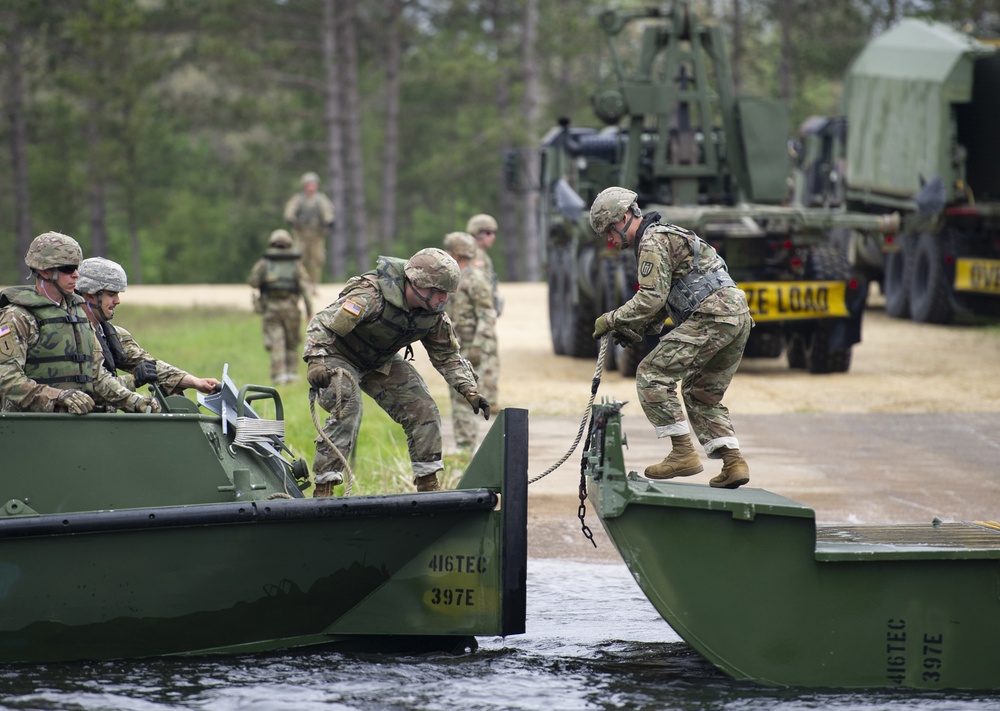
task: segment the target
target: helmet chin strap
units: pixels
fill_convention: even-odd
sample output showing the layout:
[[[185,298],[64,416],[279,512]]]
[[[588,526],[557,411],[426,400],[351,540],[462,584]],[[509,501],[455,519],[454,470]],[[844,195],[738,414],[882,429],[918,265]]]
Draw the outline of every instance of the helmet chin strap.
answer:
[[[625,251],[630,246],[628,238],[626,234],[635,218],[636,217],[632,211],[627,212],[628,218],[623,230],[618,228],[617,223],[610,226],[620,237],[622,241],[620,248],[621,251]]]
[[[422,302],[425,310],[436,313],[444,310],[445,304],[441,303],[437,307],[433,307],[430,302],[431,297],[429,296],[425,297],[411,281],[410,283],[411,287],[418,300]]]
[[[105,312],[102,305],[102,299],[103,291],[99,291],[94,295],[96,298],[96,306],[88,300],[86,303],[87,309],[94,313],[100,323],[104,323],[110,321],[112,317]]]
[[[75,292],[71,291],[68,292],[62,289],[58,282],[58,272],[53,269],[52,271],[57,275],[50,278],[45,278],[38,272],[37,277],[43,281],[42,289],[46,291],[46,295],[51,299],[51,298],[48,294],[46,284],[50,283],[54,285],[57,291],[61,296],[63,300],[70,301],[70,297]]]

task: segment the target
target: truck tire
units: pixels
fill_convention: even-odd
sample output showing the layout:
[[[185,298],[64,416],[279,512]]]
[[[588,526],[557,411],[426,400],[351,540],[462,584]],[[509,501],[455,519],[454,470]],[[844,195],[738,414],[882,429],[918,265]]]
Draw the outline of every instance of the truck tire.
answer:
[[[569,281],[570,277],[568,267],[568,247],[550,247],[549,254],[547,279],[548,283],[548,305],[550,332],[553,348],[556,355],[568,355],[567,327],[569,320],[566,307],[570,300]]]
[[[809,331],[805,343],[806,364],[809,372],[815,374],[845,372],[850,368],[852,346],[838,347],[833,346],[833,330],[839,325],[826,318],[816,321]],[[852,269],[846,258],[834,249],[827,247],[820,247],[811,251],[809,256],[810,260],[808,274],[812,279],[846,281],[852,278]]]
[[[948,324],[954,320],[955,313],[952,298],[951,277],[945,263],[946,240],[945,236],[924,232],[917,237],[911,259],[909,293],[910,313],[913,320],[922,323]]]
[[[904,241],[904,248],[898,252],[890,253],[885,255],[885,265],[881,285],[885,300],[885,311],[888,316],[902,319],[909,318],[910,312],[910,271],[907,267],[907,255]]]
[[[787,335],[786,342],[786,356],[790,369],[808,369],[808,364],[807,345],[809,334],[801,332],[797,330],[793,330]]]
[[[591,297],[580,288],[576,288],[577,302],[573,303],[573,285],[569,283],[564,303],[567,316],[566,328],[567,346],[567,355],[577,358],[596,358],[599,351],[599,343],[593,339],[594,324],[601,311],[599,311],[600,302],[595,303]],[[596,272],[596,262],[593,247],[583,247],[577,257],[577,268],[588,270],[588,274],[578,274],[578,279],[591,285],[592,294],[599,275]],[[573,257],[570,251],[567,255],[567,265]]]

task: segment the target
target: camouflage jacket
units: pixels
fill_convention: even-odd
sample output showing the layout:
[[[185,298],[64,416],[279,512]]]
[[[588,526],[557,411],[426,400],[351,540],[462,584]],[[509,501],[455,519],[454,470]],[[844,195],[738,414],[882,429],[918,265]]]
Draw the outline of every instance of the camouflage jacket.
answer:
[[[121,348],[111,348],[109,341],[104,335],[103,330],[93,329],[103,350],[103,368],[116,376],[123,386],[134,391],[135,385],[131,373],[139,363],[145,360],[154,360],[156,364],[157,382],[167,395],[182,393],[183,389],[180,384],[188,373],[164,361],[158,360],[139,345],[130,332],[116,325],[105,324],[110,327]],[[125,371],[128,375],[118,376],[117,370]]]
[[[667,303],[672,285],[693,271],[694,240],[700,239],[695,233],[674,225],[654,223],[646,227],[639,236],[637,261],[639,289],[631,299],[612,313],[608,320],[612,326],[625,326],[641,334],[660,331],[665,320],[670,314]],[[720,288],[703,300],[693,312],[712,316],[726,317],[748,312],[749,308],[743,291],[736,286]],[[712,246],[702,240],[699,262],[702,271],[709,272],[725,268],[725,263]]]
[[[261,304],[265,309],[270,302],[285,305],[290,302],[297,307],[300,298],[304,301],[308,315],[313,313],[311,294],[312,286],[309,276],[301,262],[299,253],[286,250],[268,250],[265,255],[254,264],[248,278],[248,285],[260,291]],[[289,264],[292,260],[296,260],[293,264]]]
[[[308,325],[303,356],[305,360],[317,357],[334,356],[345,358],[361,370],[388,371],[389,362],[398,350],[419,340],[423,344],[432,364],[452,387],[463,395],[476,389],[475,377],[460,354],[458,341],[447,313],[408,308],[404,296],[403,259],[379,256],[375,270],[350,279],[336,301],[316,314]]]
[[[502,310],[503,300],[499,293],[498,284],[498,276],[496,272],[491,258],[488,254],[486,250],[481,247],[477,247],[477,252],[475,257],[472,261],[472,265],[482,270],[489,280],[491,287],[493,305],[498,317]]]
[[[41,350],[42,335],[38,319],[33,312],[36,300],[30,295],[35,293],[32,287],[14,287],[3,292],[5,300],[21,302],[8,305],[0,313],[0,398],[4,411],[54,412],[57,397],[66,389],[79,389],[116,407],[121,407],[135,395],[102,367],[103,351],[89,324],[83,324],[83,331],[92,339],[84,350],[88,351],[89,360],[81,364],[82,374],[89,381],[77,383],[71,382],[47,384],[40,383],[24,374],[27,359]],[[63,327],[49,327],[45,352],[50,352],[64,342],[67,352],[78,352],[74,336]],[[73,295],[67,312],[86,318],[81,297]]]
[[[292,196],[285,205],[284,218],[292,226],[302,228],[317,228],[332,224],[335,217],[333,205],[329,198],[323,193],[317,192],[310,196],[302,191]]]
[[[496,312],[494,306],[492,285],[487,274],[471,262],[462,269],[462,277],[458,290],[450,298],[446,306],[446,311],[451,319],[464,354],[471,349],[489,351],[493,350],[496,339]]]

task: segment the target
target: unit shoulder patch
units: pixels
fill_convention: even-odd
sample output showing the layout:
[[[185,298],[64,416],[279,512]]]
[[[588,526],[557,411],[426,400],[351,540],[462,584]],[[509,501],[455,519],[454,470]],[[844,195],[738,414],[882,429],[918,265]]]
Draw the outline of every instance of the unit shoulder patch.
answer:
[[[8,324],[5,324],[0,327],[0,355],[9,356],[15,352],[17,343],[16,335]]]
[[[658,278],[661,259],[660,255],[655,252],[641,254],[638,267],[638,280],[640,287],[650,287],[655,286]]]

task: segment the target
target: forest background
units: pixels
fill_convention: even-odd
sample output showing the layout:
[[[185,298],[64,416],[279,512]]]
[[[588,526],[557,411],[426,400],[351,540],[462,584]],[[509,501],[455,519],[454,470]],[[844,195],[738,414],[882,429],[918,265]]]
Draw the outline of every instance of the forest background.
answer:
[[[538,280],[545,264],[533,216],[536,192],[505,190],[505,153],[534,147],[561,116],[578,125],[599,127],[588,100],[607,68],[608,51],[596,20],[604,9],[658,4],[605,0],[10,0],[0,4],[0,135],[8,158],[0,161],[0,284],[24,281],[23,256],[33,236],[52,229],[78,238],[86,256],[105,255],[125,265],[132,283],[242,283],[273,229],[283,226],[282,210],[306,170],[319,173],[339,215],[329,241],[328,281],[372,268],[376,254],[407,256],[423,246],[438,246],[444,233],[463,228],[470,215],[485,211],[498,217],[501,232],[493,257],[502,280]],[[691,0],[700,16],[718,22],[726,33],[737,93],[786,98],[795,126],[812,114],[836,115],[842,74],[865,41],[905,16],[922,16],[979,28],[998,19],[994,0]]]

